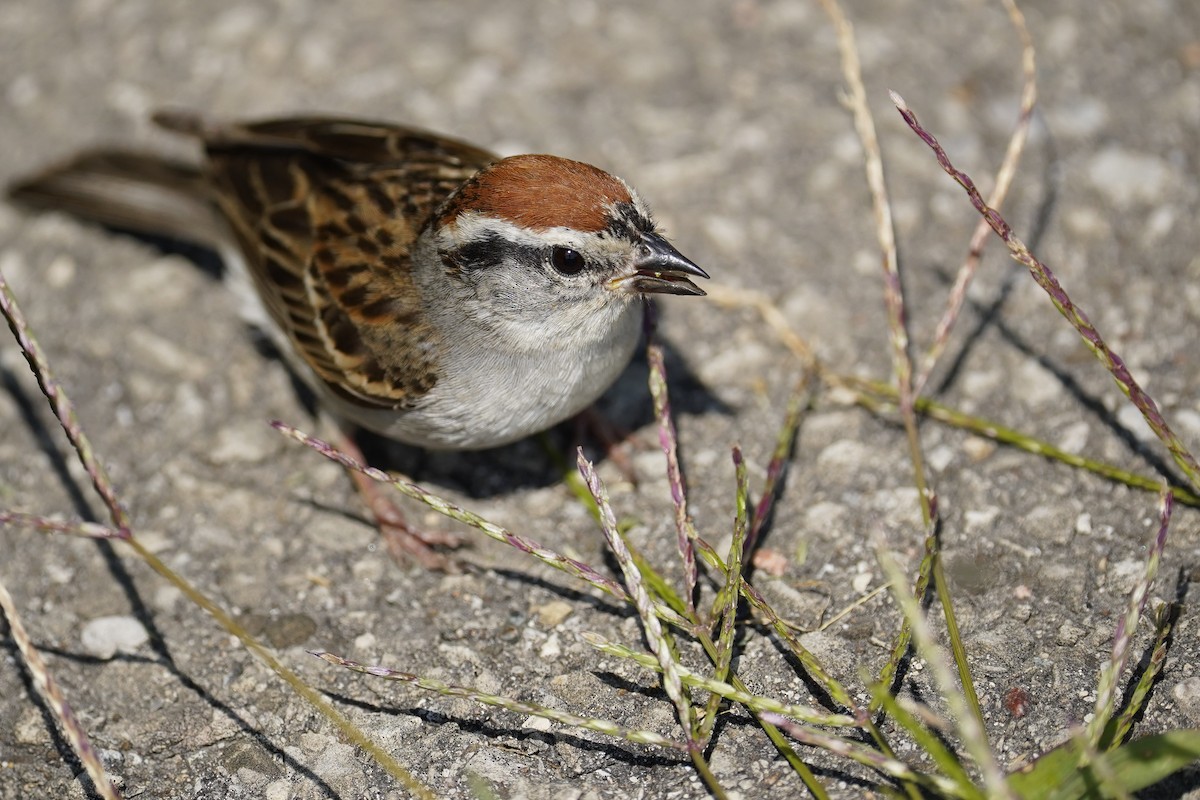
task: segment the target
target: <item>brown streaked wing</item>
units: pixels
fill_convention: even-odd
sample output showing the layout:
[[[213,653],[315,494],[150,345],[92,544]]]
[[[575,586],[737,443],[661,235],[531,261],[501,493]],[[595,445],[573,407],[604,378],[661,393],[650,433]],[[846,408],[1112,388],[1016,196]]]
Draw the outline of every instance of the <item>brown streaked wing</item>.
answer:
[[[411,275],[409,259],[412,243],[431,214],[458,186],[497,157],[476,147],[410,128],[342,119],[297,118],[202,130],[209,158],[208,173],[223,211],[231,221],[265,307],[315,373],[340,395],[373,407],[406,408],[430,390],[438,378],[433,360],[436,333],[424,316]]]

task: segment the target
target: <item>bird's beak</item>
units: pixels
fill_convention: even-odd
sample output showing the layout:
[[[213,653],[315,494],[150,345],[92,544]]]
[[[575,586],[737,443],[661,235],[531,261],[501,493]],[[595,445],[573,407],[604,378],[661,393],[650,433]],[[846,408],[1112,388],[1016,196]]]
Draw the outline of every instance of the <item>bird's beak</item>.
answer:
[[[695,277],[709,278],[707,273],[681,254],[660,235],[653,233],[642,234],[642,249],[634,264],[634,271],[616,278],[613,282],[613,287],[628,292],[702,296],[707,294],[688,278]]]

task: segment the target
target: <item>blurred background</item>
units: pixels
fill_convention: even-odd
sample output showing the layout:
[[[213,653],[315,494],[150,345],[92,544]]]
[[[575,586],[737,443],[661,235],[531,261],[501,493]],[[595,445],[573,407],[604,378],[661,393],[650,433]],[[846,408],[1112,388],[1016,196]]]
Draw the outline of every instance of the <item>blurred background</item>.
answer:
[[[0,181],[6,182],[87,146],[153,147],[187,157],[191,145],[153,129],[148,113],[176,105],[231,119],[320,111],[415,124],[507,153],[549,152],[598,164],[637,185],[678,247],[724,285],[764,291],[832,369],[887,380],[890,364],[877,248],[858,141],[845,107],[835,32],[816,1],[533,2],[48,0],[0,3]],[[269,431],[265,419],[309,422],[282,369],[257,353],[220,286],[175,254],[63,218],[0,206],[0,263],[152,548],[257,629],[442,797],[467,797],[466,772],[484,776],[502,797],[701,797],[692,769],[673,756],[578,733],[530,734],[521,718],[333,674],[303,649],[328,649],[670,733],[671,711],[638,689],[654,680],[631,667],[597,663],[579,630],[640,641],[634,622],[601,601],[581,601],[570,581],[487,541],[471,553],[480,570],[456,578],[406,573],[385,559],[341,472]],[[1038,54],[1040,105],[1006,214],[1018,232],[1052,268],[1191,444],[1200,444],[1200,226],[1200,7],[1192,0],[1129,3],[1040,0],[1023,4]],[[394,797],[402,791],[145,567],[89,543],[0,528],[0,575],[130,797]],[[1052,743],[1090,710],[1089,689],[1125,591],[1116,565],[1138,562],[1154,498],[930,423],[924,426],[969,648],[975,650],[997,750],[1008,765]],[[896,89],[987,193],[1018,113],[1021,45],[998,1],[847,3],[885,158],[915,342],[928,343],[977,216],[891,107],[885,90]],[[1107,376],[1024,273],[992,242],[945,363],[929,386],[945,403],[1149,475],[1164,460]],[[777,606],[808,628],[880,581],[866,539],[881,530],[907,554],[921,541],[902,433],[864,411],[823,400],[805,424],[768,545],[786,558],[783,576],[759,578]],[[706,301],[665,302],[662,321],[683,414],[679,423],[696,518],[714,544],[727,537],[733,499],[729,444],[743,443],[758,486],[799,367],[755,312]],[[73,515],[96,513],[15,346],[0,343],[0,507]],[[429,469],[436,488],[514,530],[602,564],[600,535],[560,484],[480,492],[508,462],[545,461],[536,443],[501,456]],[[81,796],[80,782],[18,667],[0,673],[0,797]],[[640,521],[630,535],[651,557],[670,564],[675,538],[653,428],[641,427],[637,488],[604,465],[619,511]],[[720,734],[713,768],[740,797],[796,796],[801,788],[754,727],[733,721]],[[881,601],[810,642],[848,680],[882,662],[895,617]],[[1200,724],[1195,625],[1186,618],[1147,725]],[[150,639],[112,660],[81,645],[81,629],[104,615],[135,619]],[[742,654],[742,670],[767,686],[806,699],[805,685],[768,645]],[[1196,514],[1181,509],[1170,553],[1178,575],[1200,556]],[[648,403],[637,368],[607,402],[644,426]],[[1015,682],[1047,700],[1021,721],[1000,712],[1000,697]],[[564,623],[539,612],[565,596],[576,610]],[[843,797],[862,793],[856,775],[831,770]]]

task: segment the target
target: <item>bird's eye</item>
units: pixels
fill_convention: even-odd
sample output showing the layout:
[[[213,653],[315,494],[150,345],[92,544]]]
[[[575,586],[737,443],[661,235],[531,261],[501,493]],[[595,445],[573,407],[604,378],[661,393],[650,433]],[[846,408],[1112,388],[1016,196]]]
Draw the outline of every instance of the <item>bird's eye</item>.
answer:
[[[578,251],[565,247],[555,247],[552,252],[551,263],[557,271],[565,275],[574,275],[583,270],[586,264],[584,257]]]

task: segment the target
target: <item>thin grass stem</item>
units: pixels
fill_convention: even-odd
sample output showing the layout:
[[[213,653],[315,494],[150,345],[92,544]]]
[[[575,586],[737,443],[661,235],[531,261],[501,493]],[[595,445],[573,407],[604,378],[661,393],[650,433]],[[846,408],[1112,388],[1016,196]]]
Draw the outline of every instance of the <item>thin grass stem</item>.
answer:
[[[1093,717],[1086,729],[1086,740],[1091,748],[1101,748],[1105,730],[1114,713],[1118,697],[1118,683],[1128,663],[1138,622],[1144,610],[1166,545],[1173,508],[1173,498],[1165,489],[1159,496],[1159,527],[1147,558],[1143,573],[1130,594],[1126,611],[1117,623],[1110,657],[1101,669]]]
[[[891,92],[892,99],[902,117],[918,137],[933,150],[939,164],[966,192],[972,204],[1006,245],[1012,257],[1027,268],[1035,281],[1049,296],[1053,304],[1081,336],[1085,344],[1112,375],[1119,388],[1142,414],[1147,424],[1167,448],[1190,482],[1194,490],[1200,491],[1200,465],[1162,415],[1156,403],[1135,379],[1122,358],[1109,347],[1083,310],[1072,301],[1052,271],[1032,254],[1000,214],[986,204],[971,178],[965,173],[954,167],[948,156],[935,137],[920,125],[916,117],[899,94]],[[901,393],[900,398],[902,412],[904,407],[904,397]]]
[[[547,707],[481,691],[472,688],[443,682],[435,679],[380,666],[370,666],[323,651],[308,651],[313,655],[327,662],[358,673],[393,681],[411,684],[446,697],[460,697],[488,706],[501,708],[514,713],[535,716],[575,728],[588,730],[632,742],[664,748],[686,753],[688,745],[649,731],[631,729],[609,720],[579,716]]]
[[[55,719],[76,756],[84,767],[97,793],[105,800],[119,800],[122,795],[108,774],[89,737],[68,703],[64,694],[28,635],[13,599],[4,584],[0,582],[0,611],[8,621],[9,633],[15,643],[28,670],[36,691]]]
[[[989,797],[1016,799],[1006,782],[989,745],[982,724],[969,707],[966,698],[956,685],[943,653],[936,643],[931,629],[915,596],[905,589],[906,579],[897,562],[889,553],[880,548],[878,553],[879,561],[891,585],[893,596],[909,623],[916,648],[930,669],[935,685],[950,708],[960,737],[982,774],[984,785]]]
[[[995,187],[988,200],[989,206],[1001,208],[1008,193],[1024,148],[1037,99],[1036,54],[1024,17],[1014,0],[1002,0],[1022,45],[1022,63],[1023,85],[1017,120],[995,180]],[[929,377],[948,344],[950,333],[965,301],[969,286],[977,270],[989,228],[986,221],[980,219],[972,235],[967,255],[956,276],[955,282],[948,296],[947,308],[937,326],[932,344],[923,359],[914,380],[913,395],[919,397]]]

